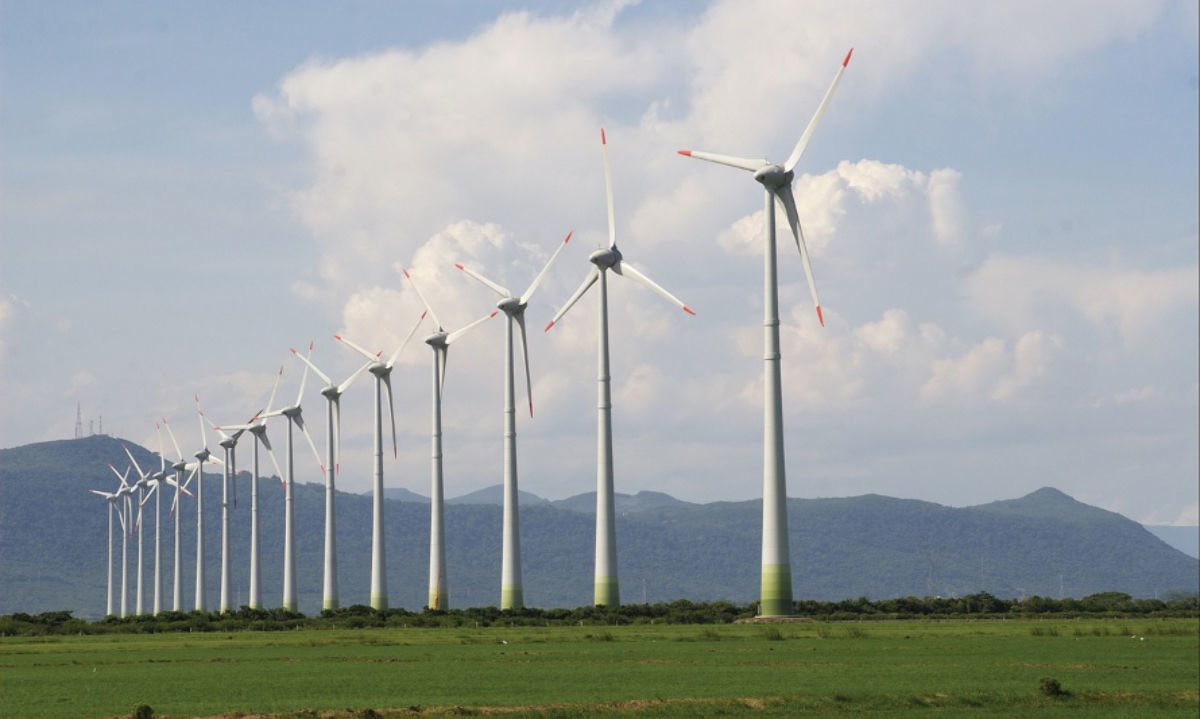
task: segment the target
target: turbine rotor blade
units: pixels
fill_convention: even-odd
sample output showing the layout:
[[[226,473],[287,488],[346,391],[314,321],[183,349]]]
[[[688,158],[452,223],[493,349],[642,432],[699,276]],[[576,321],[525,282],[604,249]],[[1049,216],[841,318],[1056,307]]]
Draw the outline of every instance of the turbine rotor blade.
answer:
[[[814,304],[821,325],[824,326],[823,317],[809,256],[799,222],[798,215],[790,185],[781,188],[774,193],[783,206],[798,249],[800,253],[803,266]]]
[[[136,470],[139,476],[144,478],[146,476],[143,472],[136,460],[126,445],[122,443],[122,448],[127,455],[132,465]]]
[[[300,360],[329,386],[335,386],[329,376],[320,371],[311,361],[309,358],[301,355],[293,348],[289,348],[291,353],[298,359]]]
[[[324,474],[325,468],[323,462],[312,438],[302,420],[300,415],[295,415],[295,422],[306,439],[312,451],[317,464],[321,469],[322,474]]]
[[[405,278],[409,280],[418,296],[421,300],[430,316],[436,326],[438,331],[445,331],[443,326],[425,297],[420,290],[418,285],[415,280],[406,269],[402,268],[402,272]]]
[[[335,395],[339,396],[344,393],[361,374],[375,363],[374,361],[368,361],[361,366],[341,384],[337,385]]]
[[[381,376],[384,384],[387,398],[392,434],[394,458],[398,458],[398,450],[395,427],[393,394],[391,382],[391,375],[390,372]]]
[[[609,249],[614,249],[616,245],[615,236],[615,220],[611,173],[609,158],[607,148],[606,134],[603,128],[601,128],[602,146],[602,151],[605,175],[605,182],[609,236]]]
[[[515,314],[514,318],[517,322],[520,332],[522,356],[525,370],[528,401],[529,407],[530,417],[533,418],[533,409],[531,377],[528,353],[527,336],[523,310]]]
[[[334,335],[335,339],[367,358],[373,361],[379,361],[379,358],[382,352],[372,353],[341,335]]]
[[[837,72],[816,111],[791,154],[784,165],[785,171],[792,171],[801,158],[815,130],[827,108],[850,59],[853,49],[851,48]]]
[[[714,153],[689,150],[678,150],[679,154],[690,157],[749,171],[755,172],[771,164],[765,159],[750,159]]]
[[[309,368],[312,363],[306,363],[305,369],[302,375],[302,379],[296,401],[295,402],[295,406],[300,406],[306,384]],[[308,352],[309,357],[311,357],[314,342],[310,341]]]
[[[282,377],[284,366],[281,364],[278,372],[264,412],[270,412],[274,399]]]
[[[207,433],[204,422],[205,417],[200,405],[198,394],[194,394],[194,398],[196,405],[198,416],[198,422],[200,429],[202,443],[201,448],[206,450],[207,446]]]
[[[565,314],[599,278],[599,270],[594,264],[583,282],[561,307],[547,326],[544,331],[549,331],[550,328],[562,318]]]
[[[165,417],[161,419],[163,424],[167,430],[177,454],[178,458],[182,461],[183,457],[182,451]]]
[[[506,288],[492,281],[480,274],[462,265],[456,263],[454,266],[462,271],[470,277],[485,285],[504,298],[513,297],[512,293]]]
[[[340,473],[340,395],[329,399],[332,403],[332,410],[334,422],[331,430],[334,436],[333,446],[334,448],[332,460],[334,465],[335,474]]]
[[[454,343],[466,333],[475,327],[492,318],[498,314],[500,310],[496,310],[485,316],[480,318],[457,330],[448,334],[445,340],[446,345],[448,346]]]
[[[695,315],[694,311],[679,299],[631,265],[622,260],[612,265],[612,271],[619,275],[627,277],[645,286],[682,309],[689,314]]]
[[[527,304],[548,273],[550,269],[556,261],[569,242],[573,234],[572,230],[555,251],[546,264],[534,279],[519,299],[521,304]]]
[[[421,314],[417,321],[404,340],[397,348],[389,358],[386,365],[389,369],[393,367],[400,353],[407,345],[414,335],[426,316],[428,310]]]

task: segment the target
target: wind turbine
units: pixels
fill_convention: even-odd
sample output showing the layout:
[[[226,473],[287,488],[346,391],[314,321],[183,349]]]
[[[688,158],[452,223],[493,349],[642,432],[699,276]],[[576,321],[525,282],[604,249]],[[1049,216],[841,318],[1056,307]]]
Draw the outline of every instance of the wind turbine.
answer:
[[[326,476],[325,544],[323,596],[323,609],[335,609],[339,607],[339,595],[337,581],[335,521],[335,476],[340,468],[340,398],[361,373],[375,363],[374,359],[369,360],[340,384],[336,384],[307,358],[291,347],[291,352],[327,384],[320,394],[327,399],[327,459],[324,469]]]
[[[132,460],[127,448],[122,445],[138,473],[138,479],[131,485],[129,499],[133,501],[132,493],[135,488],[137,493],[138,514],[136,520],[132,523],[130,531],[137,534],[137,553],[135,591],[135,615],[143,615],[143,590],[142,586],[143,572],[143,547],[141,527],[141,507],[146,495],[145,488],[149,478],[149,473],[143,473]],[[132,513],[132,506],[129,511]]]
[[[166,427],[174,445],[179,459],[173,466],[177,473],[176,484],[177,490],[171,511],[175,520],[175,565],[173,602],[175,611],[181,611],[182,597],[181,573],[180,514],[175,513],[179,506],[180,493],[194,496],[186,490],[193,477],[197,477],[196,504],[197,528],[195,605],[196,611],[205,611],[204,589],[205,585],[203,514],[203,465],[207,460],[221,465],[221,460],[214,458],[207,448],[207,439],[202,420],[200,424],[203,448],[195,454],[196,462],[186,462],[167,421],[163,417],[163,423]],[[182,477],[184,472],[188,472],[186,480]]]
[[[250,573],[247,605],[251,608],[256,609],[261,607],[261,565],[258,481],[260,477],[259,444],[266,448],[279,478],[283,481],[284,475],[278,464],[266,433],[266,425],[263,413],[270,412],[283,371],[283,366],[281,365],[265,409],[245,425],[227,426],[218,429],[248,431],[254,436],[251,484],[251,525],[249,569]]]
[[[794,171],[827,107],[851,57],[852,47],[837,72],[825,95],[788,159],[782,165],[765,160],[747,159],[705,152],[679,150],[680,154],[752,172],[754,179],[763,185],[765,190],[764,311],[764,401],[763,537],[760,611],[763,616],[784,616],[793,613],[791,571],[788,542],[779,331],[776,249],[775,200],[783,206],[800,255],[819,321],[823,327],[823,317],[808,253],[799,222],[792,189]]]
[[[197,395],[197,408],[201,439],[201,449],[194,454],[197,462],[194,472],[198,475],[196,495],[197,536],[196,555],[195,594],[195,610],[200,611],[206,611],[206,577],[203,514],[203,482],[204,476],[203,469],[205,462],[210,461],[224,465],[221,461],[213,458],[207,444],[207,433],[205,428],[202,414],[199,410]]]
[[[188,467],[183,458],[182,452],[165,417],[162,417],[162,424],[167,430],[176,451],[177,459],[171,466],[175,473],[175,479],[174,486],[176,490],[169,514],[174,520],[173,567],[173,592],[172,607],[174,612],[182,611],[182,579],[181,575],[182,557],[180,522],[181,512],[177,513],[180,503],[181,494],[185,493],[184,482],[184,473]]]
[[[534,415],[524,315],[528,302],[569,241],[573,233],[569,233],[522,295],[516,297],[507,289],[493,282],[482,275],[459,264],[455,266],[494,291],[502,297],[496,306],[507,315],[504,399],[504,444],[502,554],[500,609],[508,609],[523,606],[523,590],[520,547],[514,382],[514,352],[513,331],[514,321],[520,330],[522,351],[525,370],[530,416]]]
[[[594,588],[595,605],[617,606],[619,602],[615,522],[608,330],[607,275],[608,270],[642,284],[690,314],[695,314],[687,305],[632,266],[626,263],[616,241],[611,173],[605,132],[601,128],[602,150],[604,164],[609,236],[609,246],[590,253],[588,260],[594,265],[583,282],[560,309],[544,330],[549,331],[594,283],[599,283],[598,366],[597,501]]]
[[[160,462],[160,468],[159,472],[145,473],[147,485],[150,489],[140,501],[138,517],[136,524],[140,533],[141,519],[141,513],[145,503],[153,496],[155,500],[154,518],[155,522],[154,577],[153,613],[156,615],[162,611],[161,552],[161,501],[162,493],[160,489],[163,484],[178,488],[178,483],[166,475],[166,460],[162,454],[161,441],[161,426],[159,426]],[[132,464],[139,474],[144,474],[128,448],[122,445]]]
[[[373,511],[370,604],[374,609],[380,610],[388,608],[388,595],[386,573],[386,555],[384,539],[384,508],[382,442],[382,395],[386,388],[388,409],[391,422],[394,456],[397,452],[396,446],[393,399],[390,376],[400,352],[411,338],[427,314],[423,311],[409,334],[386,362],[380,361],[381,351],[373,354],[341,335],[333,335],[337,340],[370,360],[368,369],[375,378],[374,405],[373,478]]]
[[[431,522],[428,608],[442,611],[449,607],[446,568],[443,467],[442,454],[442,394],[449,347],[467,332],[497,314],[499,309],[453,332],[447,332],[407,270],[402,268],[403,274],[412,284],[436,327],[436,332],[424,340],[433,349],[432,374],[431,489]]]
[[[319,454],[304,424],[302,413],[301,401],[306,383],[308,372],[307,366],[303,374],[296,400],[293,404],[261,415],[264,419],[277,416],[285,416],[288,421],[287,448],[287,468],[285,484],[285,535],[282,604],[283,608],[291,612],[297,611],[296,581],[296,568],[294,538],[294,452],[293,427],[299,428],[309,443],[319,466],[321,465]],[[308,351],[312,351],[312,342]]]
[[[231,477],[233,485],[233,502],[235,508],[237,503],[236,478],[236,448],[238,441],[245,430],[237,429],[232,436],[228,434],[205,415],[201,408],[197,394],[195,398],[198,413],[203,420],[208,422],[221,437],[219,444],[224,449],[224,468],[222,480],[222,512],[220,606],[221,613],[232,611],[231,586],[230,517],[229,494]],[[257,413],[250,421],[257,419]]]
[[[117,491],[112,493],[89,489],[88,491],[106,499],[108,506],[108,556],[106,610],[106,616],[114,615],[113,570],[112,564],[113,560],[112,538],[114,506],[122,496],[122,490],[127,487],[126,480],[129,470],[128,466],[123,476],[110,463],[109,466],[120,480],[120,486]],[[125,555],[124,542],[125,520],[123,514],[118,514],[119,520],[122,528],[123,540],[123,547],[122,592],[124,596],[125,571],[124,566]],[[122,601],[122,616],[124,616],[124,601]],[[124,511],[123,507],[120,511]]]
[[[143,615],[142,594],[142,533],[141,529],[142,521],[142,510],[145,503],[156,491],[160,480],[155,473],[142,470],[127,445],[122,444],[122,448],[130,460],[130,464],[136,471],[139,477],[138,481],[134,485],[139,492],[137,518],[134,524],[135,529],[138,533],[138,557],[136,614]],[[158,613],[161,609],[160,576],[159,562],[160,558],[159,543],[160,539],[158,505],[156,503],[155,528],[155,569],[154,614]],[[144,491],[144,487],[149,487],[149,491]]]

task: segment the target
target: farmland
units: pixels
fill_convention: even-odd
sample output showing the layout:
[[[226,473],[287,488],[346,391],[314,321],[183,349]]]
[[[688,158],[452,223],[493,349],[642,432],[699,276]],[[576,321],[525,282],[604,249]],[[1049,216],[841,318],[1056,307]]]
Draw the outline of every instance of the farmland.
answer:
[[[935,621],[813,622],[764,625],[652,625],[552,627],[468,627],[5,638],[0,646],[0,714],[6,717],[94,717],[126,715],[143,702],[158,716],[176,717],[274,713],[284,716],[402,716],[505,711],[505,715],[560,716],[711,716],[748,713],[757,716],[836,715],[866,712],[882,717],[917,717],[939,709],[943,715],[993,717],[1035,713],[1040,716],[1195,716],[1200,703],[1200,624],[1192,619],[941,620]]]

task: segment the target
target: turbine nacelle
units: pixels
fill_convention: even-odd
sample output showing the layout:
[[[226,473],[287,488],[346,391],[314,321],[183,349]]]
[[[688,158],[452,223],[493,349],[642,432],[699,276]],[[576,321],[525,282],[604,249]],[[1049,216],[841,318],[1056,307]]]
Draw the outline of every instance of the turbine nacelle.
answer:
[[[786,188],[790,186],[794,176],[794,171],[786,170],[781,164],[770,164],[754,172],[754,179],[768,188],[775,190]]]
[[[335,400],[339,399],[342,393],[339,390],[337,386],[328,386],[322,389],[318,392],[324,397],[330,400]]]
[[[206,447],[195,454],[195,458],[201,462],[207,461],[211,457],[211,453]]]
[[[527,306],[520,298],[514,297],[507,297],[497,302],[497,308],[502,311],[511,316],[523,313]]]
[[[432,347],[445,349],[448,345],[448,341],[449,333],[442,331],[440,331],[427,337],[424,342]]]
[[[595,250],[589,255],[588,260],[601,269],[609,269],[621,262],[623,257],[621,252],[614,245],[609,248],[603,248]]]
[[[390,375],[392,368],[383,363],[377,363],[368,367],[367,371],[380,379],[385,379]]]
[[[219,446],[225,449],[232,449],[236,447],[237,441],[237,436],[233,437],[228,437],[223,439],[219,442]]]

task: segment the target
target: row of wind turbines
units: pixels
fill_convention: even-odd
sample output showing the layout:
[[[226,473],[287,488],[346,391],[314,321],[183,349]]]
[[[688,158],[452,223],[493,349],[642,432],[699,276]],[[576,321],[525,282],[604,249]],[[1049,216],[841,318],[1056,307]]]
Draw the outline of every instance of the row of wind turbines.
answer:
[[[385,396],[391,425],[393,454],[397,453],[391,374],[400,355],[427,316],[436,328],[424,341],[431,347],[431,500],[428,608],[449,608],[446,568],[442,431],[442,393],[450,347],[472,329],[503,311],[506,317],[504,391],[503,504],[500,606],[503,610],[524,605],[519,534],[515,390],[515,332],[519,330],[530,415],[533,411],[525,317],[527,305],[572,237],[569,233],[524,292],[518,296],[474,269],[455,266],[499,295],[496,310],[456,330],[447,330],[407,269],[403,272],[426,308],[403,341],[386,359],[337,334],[335,338],[366,361],[340,384],[319,369],[306,354],[290,351],[305,366],[295,403],[273,408],[283,368],[279,371],[266,406],[241,425],[215,425],[204,414],[196,397],[202,447],[187,461],[164,417],[159,427],[159,471],[144,471],[126,447],[130,463],[123,473],[110,465],[120,484],[114,492],[90,491],[105,498],[108,505],[108,571],[107,614],[114,614],[112,519],[116,516],[123,532],[120,615],[127,615],[127,538],[141,523],[142,507],[154,496],[155,531],[153,613],[163,611],[159,522],[163,484],[175,491],[170,512],[174,519],[173,610],[182,611],[180,503],[195,478],[196,519],[195,609],[205,611],[205,586],[203,479],[205,463],[222,466],[220,612],[232,611],[229,506],[231,480],[236,497],[236,446],[247,431],[254,438],[251,480],[251,507],[249,607],[262,607],[258,490],[260,446],[266,449],[285,489],[284,567],[281,607],[297,610],[294,526],[295,430],[303,434],[325,477],[326,501],[324,559],[323,609],[340,606],[335,531],[335,486],[340,464],[340,398],[364,371],[374,376],[374,418],[370,606],[387,609],[383,450],[383,416]],[[783,616],[792,612],[792,589],[786,507],[776,251],[775,202],[780,203],[799,252],[818,318],[825,324],[792,190],[793,174],[851,59],[849,50],[816,111],[785,163],[680,149],[682,155],[748,171],[765,188],[763,500],[760,611],[763,616]],[[544,329],[548,332],[594,285],[598,285],[597,474],[594,603],[609,606],[619,605],[615,519],[608,329],[607,284],[609,271],[643,285],[691,315],[689,306],[627,262],[617,247],[611,173],[605,132],[601,129],[609,235],[608,245],[589,254],[589,273]],[[326,455],[323,461],[304,422],[301,404],[310,369],[326,384],[319,393],[326,399]],[[281,470],[267,435],[267,419],[287,418],[286,472]],[[136,613],[142,614],[142,542],[138,533]],[[208,446],[206,422],[219,434],[224,459],[217,459]],[[161,446],[164,427],[170,437],[178,459],[168,466]]]

